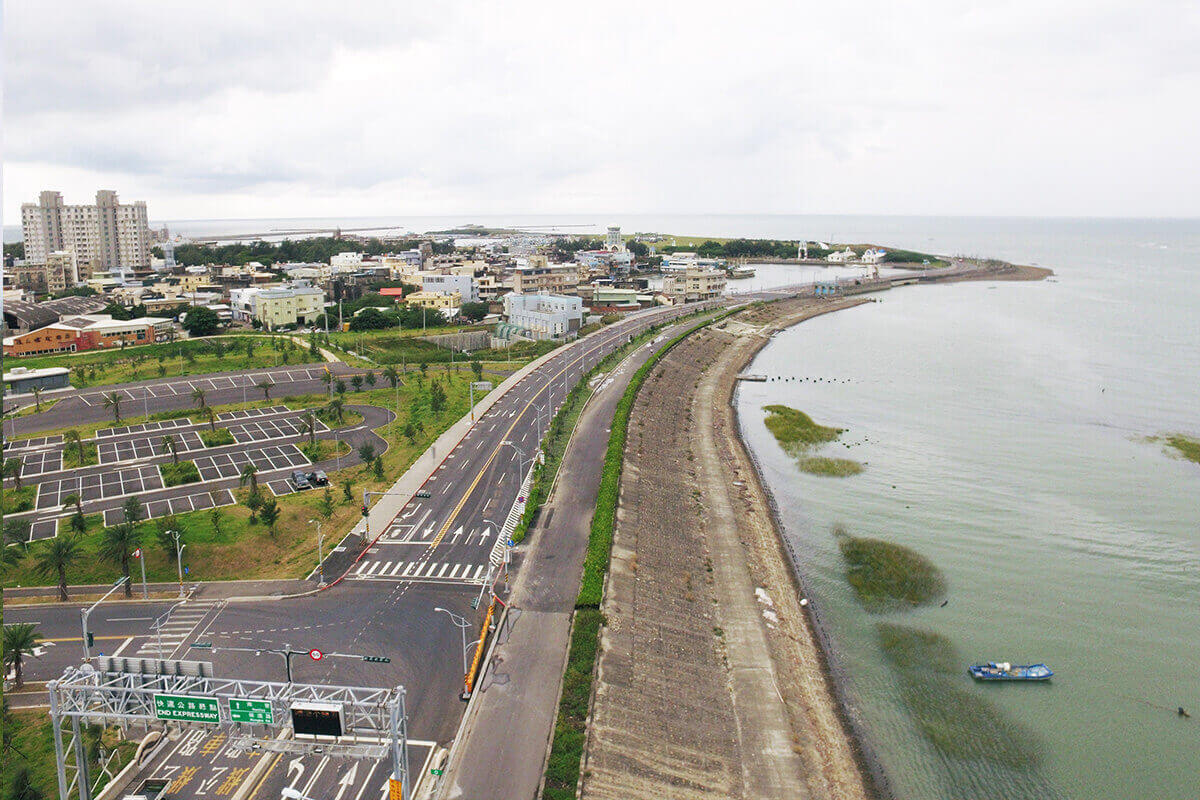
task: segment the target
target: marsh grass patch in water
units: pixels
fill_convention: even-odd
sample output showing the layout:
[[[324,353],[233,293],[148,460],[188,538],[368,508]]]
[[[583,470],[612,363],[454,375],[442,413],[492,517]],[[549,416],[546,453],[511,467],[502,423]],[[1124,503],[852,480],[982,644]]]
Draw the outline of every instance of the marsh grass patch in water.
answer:
[[[1184,458],[1192,462],[1200,464],[1200,440],[1195,439],[1182,434],[1170,434],[1163,437],[1164,442],[1176,451]]]
[[[798,459],[798,464],[801,470],[810,474],[827,477],[847,477],[859,474],[865,469],[862,464],[854,460],[819,456],[806,456]]]
[[[924,604],[939,598],[945,593],[945,578],[938,568],[924,556],[909,548],[880,539],[851,536],[842,527],[835,527],[834,533],[842,556],[847,565],[847,579],[859,600],[868,611],[878,613]]]
[[[1039,748],[1032,734],[981,695],[979,688],[964,683],[961,671],[966,668],[949,640],[936,633],[890,623],[879,623],[877,630],[886,661],[900,679],[901,697],[922,735],[943,754],[959,759],[988,761],[1019,769],[1032,769],[1038,765],[1040,758]]]
[[[846,477],[860,474],[865,467],[859,462],[849,459],[813,455],[812,451],[819,446],[837,441],[845,429],[820,425],[804,412],[782,405],[775,404],[763,407],[768,414],[764,423],[788,454],[796,458],[801,471],[811,474],[826,477]]]

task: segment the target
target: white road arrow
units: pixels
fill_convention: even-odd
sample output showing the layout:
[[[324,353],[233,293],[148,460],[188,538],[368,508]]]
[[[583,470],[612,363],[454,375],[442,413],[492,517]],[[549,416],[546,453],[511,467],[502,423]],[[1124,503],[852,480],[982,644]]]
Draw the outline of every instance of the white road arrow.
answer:
[[[287,771],[289,778],[294,769],[297,773],[295,780],[291,780],[290,787],[295,788],[303,774],[305,769],[302,757],[298,757],[289,762]]]
[[[338,782],[338,791],[332,800],[341,800],[346,791],[355,781],[357,769],[357,763],[354,763],[346,773],[341,778]]]

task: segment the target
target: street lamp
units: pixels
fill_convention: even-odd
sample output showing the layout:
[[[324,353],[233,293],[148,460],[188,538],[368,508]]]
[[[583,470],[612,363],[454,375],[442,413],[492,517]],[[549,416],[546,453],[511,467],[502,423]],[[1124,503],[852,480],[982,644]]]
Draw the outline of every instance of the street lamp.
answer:
[[[523,450],[510,440],[505,440],[501,442],[502,446],[506,445],[510,447],[516,452],[518,459],[519,472],[517,476],[517,486],[519,491],[523,476],[525,473],[524,465],[526,460]]]
[[[173,538],[176,546],[177,556],[177,565],[179,588],[179,597],[183,599],[185,595],[183,584],[182,553],[187,545],[180,542],[180,531],[167,531]]]
[[[318,561],[319,587],[324,587],[326,584],[324,577],[323,566],[323,552],[322,548],[323,542],[323,535],[321,527],[322,523],[319,519],[310,519],[308,523],[316,523],[318,532]]]
[[[130,579],[126,576],[122,576],[113,585],[99,600],[86,609],[81,609],[81,619],[83,638],[84,660],[86,663],[90,658],[89,635],[87,624],[90,613],[108,597],[119,588],[123,586],[125,582]]]
[[[462,616],[454,613],[443,607],[435,607],[435,612],[444,612],[450,617],[452,621],[460,630],[462,638],[462,652],[464,680],[469,668],[466,634],[467,629],[471,627],[471,623]]]

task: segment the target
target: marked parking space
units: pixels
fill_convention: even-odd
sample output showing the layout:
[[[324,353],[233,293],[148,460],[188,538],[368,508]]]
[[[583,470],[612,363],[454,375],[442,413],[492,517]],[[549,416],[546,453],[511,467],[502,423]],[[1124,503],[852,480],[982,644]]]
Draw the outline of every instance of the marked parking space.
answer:
[[[68,495],[77,494],[83,502],[142,493],[146,491],[164,488],[160,472],[156,466],[140,466],[66,479],[52,480],[39,484],[36,506],[39,510],[60,507]]]
[[[276,497],[294,493],[298,491],[288,478],[268,482],[267,486]]]
[[[101,429],[96,432],[96,438],[103,438],[126,435],[127,434],[152,432],[188,426],[193,424],[190,419],[181,418],[152,422],[136,425]]]
[[[39,520],[32,523],[30,528],[29,541],[35,541],[54,538],[57,534],[58,520]]]
[[[25,454],[21,463],[21,477],[29,477],[58,471],[63,468],[62,460],[64,455],[61,450],[39,451]]]
[[[283,413],[289,410],[284,406],[274,406],[270,407],[240,410],[221,413],[216,416],[217,421],[238,420]]]
[[[262,472],[307,466],[310,462],[296,446],[290,444],[230,453],[224,453],[200,457],[194,460],[202,480],[208,481],[239,476],[246,465],[252,463]]]
[[[299,367],[256,373],[240,373],[232,375],[196,378],[189,380],[179,380],[115,390],[122,399],[139,400],[149,397],[158,398],[172,396],[189,395],[196,389],[207,391],[227,390],[233,388],[257,388],[257,384],[267,380],[276,385],[317,380],[325,371],[325,367]],[[94,406],[103,404],[105,398],[113,391],[81,394],[80,398],[85,404]]]
[[[301,436],[303,434],[300,417],[292,419],[280,419],[249,421],[229,425],[228,429],[238,443],[248,443]],[[326,432],[330,429],[319,420],[314,419],[316,426],[316,433]]]
[[[63,436],[56,435],[47,437],[35,437],[27,439],[5,440],[4,451],[12,451],[34,449],[39,449],[63,443]]]
[[[166,516],[234,504],[235,500],[231,491],[226,488],[209,492],[202,492],[183,496],[150,500],[142,505],[144,519],[162,518]],[[104,523],[106,528],[124,521],[124,512],[121,508],[109,509],[104,512]]]
[[[169,453],[163,446],[163,441],[166,436],[171,436],[174,440],[178,451],[188,451],[204,449],[205,445],[196,431],[171,432],[165,428],[159,435],[112,441],[100,441],[97,446],[98,461],[102,464],[148,458]]]

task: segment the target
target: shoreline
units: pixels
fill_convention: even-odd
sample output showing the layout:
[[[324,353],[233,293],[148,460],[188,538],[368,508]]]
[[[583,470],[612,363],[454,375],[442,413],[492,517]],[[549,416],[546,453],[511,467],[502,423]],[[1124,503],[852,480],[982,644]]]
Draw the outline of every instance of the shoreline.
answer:
[[[722,385],[724,400],[722,411],[731,424],[724,426],[726,444],[751,467],[745,471],[748,492],[766,509],[779,561],[785,568],[797,601],[802,597],[809,599],[807,604],[800,607],[805,629],[818,656],[819,670],[833,702],[835,711],[869,797],[878,798],[894,798],[888,778],[867,734],[858,721],[845,683],[848,673],[831,642],[822,620],[818,602],[805,591],[805,581],[790,543],[784,535],[776,498],[763,477],[760,462],[742,437],[739,416],[734,400],[737,387],[736,375],[744,371],[765,346],[772,341],[773,334],[817,317],[854,307],[872,301],[866,297],[822,307],[810,307],[786,314],[765,325],[760,340],[738,355],[718,379]]]

